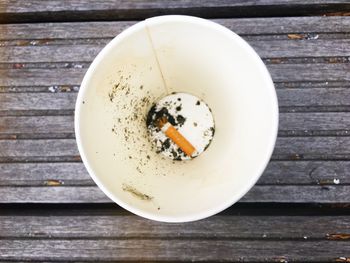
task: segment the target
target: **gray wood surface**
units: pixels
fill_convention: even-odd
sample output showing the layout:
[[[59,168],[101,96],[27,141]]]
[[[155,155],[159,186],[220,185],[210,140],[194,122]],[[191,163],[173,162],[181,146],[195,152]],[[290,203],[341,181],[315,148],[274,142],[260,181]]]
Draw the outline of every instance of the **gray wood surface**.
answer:
[[[336,185],[334,179],[337,184],[339,179],[339,185],[345,184],[350,184],[350,179],[348,175],[350,171],[350,161],[344,161],[271,161],[261,178],[257,184],[262,185],[320,185],[320,187],[328,185]],[[73,185],[90,186],[95,185],[85,169],[83,164],[79,162],[60,162],[56,163],[0,163],[0,185],[5,186],[39,186],[47,185],[51,183],[53,186],[62,185],[68,186]]]
[[[79,85],[87,69],[73,68],[69,69],[59,68],[46,69],[42,68],[37,68],[27,69],[23,68],[21,69],[0,69],[0,77],[1,75],[0,84],[2,86],[24,86],[37,85],[41,86],[62,85]],[[284,82],[331,81],[350,81],[350,73],[349,75],[350,65],[347,63],[327,64],[319,63],[313,64],[272,64],[267,66],[275,82]],[[41,77],[45,75],[45,79]],[[300,74],[295,74],[296,71]],[[63,79],[62,76],[66,76]]]
[[[288,262],[289,260],[303,262],[310,260],[317,262],[335,261],[337,259],[345,257],[350,249],[350,242],[318,241],[297,242],[293,241],[279,241],[235,240],[207,240],[195,239],[190,241],[178,239],[164,240],[137,239],[137,243],[135,240],[111,240],[107,239],[89,240],[36,240],[6,239],[0,241],[0,252],[4,260],[56,260],[65,261],[74,259],[76,261],[82,260],[94,261],[98,260],[111,261],[128,261],[132,260],[155,261],[210,261],[247,261],[256,262],[267,261]],[[21,253],[17,253],[20,247]]]
[[[15,1],[5,0],[0,1],[0,22],[18,22],[29,21],[33,22],[44,21],[78,21],[101,20],[130,19],[141,19],[152,16],[166,14],[182,14],[202,16],[207,18],[214,17],[241,17],[264,16],[271,16],[312,15],[332,15],[335,13],[346,13],[350,8],[347,1],[335,0],[331,1],[321,0],[304,1],[278,0],[218,1],[167,1],[166,5],[161,1],[117,1],[109,0],[94,2],[86,0],[61,1],[55,0],[46,1],[45,3],[39,0],[24,1],[18,0]],[[265,12],[261,12],[264,7]]]
[[[347,3],[347,1],[341,0],[309,0],[307,4],[306,2],[301,0],[244,0],[232,1],[221,1],[217,0],[207,1],[201,1],[197,0],[193,1],[168,1],[168,3],[165,7],[162,2],[158,0],[148,1],[139,1],[135,2],[119,1],[108,0],[97,2],[93,2],[86,0],[52,0],[48,1],[32,0],[25,1],[21,0],[0,0],[0,10],[10,13],[17,12],[39,12],[48,11],[53,12],[58,11],[73,10],[75,11],[86,10],[90,11],[116,9],[136,9],[159,8],[179,8],[202,7],[206,7],[210,8],[221,7],[238,6],[245,7],[251,5],[268,6],[273,5],[277,5],[281,6],[284,5],[299,4],[303,5],[312,4],[318,4]]]
[[[15,24],[0,24],[0,40],[31,40],[40,39],[43,41],[25,42],[26,41],[17,42],[18,45],[40,45],[47,44],[56,39],[82,39],[105,38],[112,38],[128,27],[136,23],[136,21],[122,21],[114,22],[109,22],[51,23]],[[338,17],[279,17],[263,18],[225,19],[213,19],[213,21],[223,25],[240,35],[267,35],[284,34],[287,40],[289,33],[300,33],[304,34],[309,33],[347,33],[342,37],[346,37],[350,27],[350,20],[346,17]]]
[[[2,150],[0,153],[0,157],[27,157],[44,156],[48,157],[53,156],[75,156],[79,154],[77,149],[76,142],[74,139],[65,139],[57,140],[53,139],[49,140],[45,140],[39,139],[41,140],[0,140],[0,147]]]
[[[238,203],[321,203],[325,204],[346,203],[350,203],[349,193],[350,189],[350,185],[330,185],[328,186],[316,185],[255,185]],[[114,203],[96,186],[57,186],[58,183],[51,186],[27,186],[23,187],[11,186],[4,186],[0,187],[0,203],[38,203],[57,204],[62,203],[66,204],[73,203]]]
[[[0,117],[0,134],[4,135],[9,134],[13,134],[18,135],[23,134],[32,134],[32,135],[37,133],[41,134],[60,133],[74,133],[74,118],[71,114],[70,116],[12,116]],[[339,129],[343,129],[340,126]]]
[[[73,92],[56,93],[0,93],[0,111],[27,110],[25,111],[38,110],[74,110],[77,93],[71,93]],[[316,106],[350,106],[350,89],[345,87],[346,88],[334,88],[330,89],[324,88],[304,89],[300,88],[295,88],[281,89],[277,90],[277,94],[280,107],[296,107],[303,106],[307,107]],[[53,75],[59,74],[59,70],[53,71],[49,71],[55,74]],[[36,80],[41,81],[38,77]],[[22,81],[26,81],[24,77]],[[18,81],[18,79],[14,79],[14,81]]]
[[[34,0],[21,1],[0,0],[0,44],[0,262],[55,262],[138,261],[177,262],[181,261],[286,262],[350,262],[350,223],[349,219],[350,189],[350,59],[350,8],[350,1],[330,0],[293,1],[287,0],[191,1],[143,1]],[[210,18],[239,34],[253,46],[266,64],[276,85],[280,109],[279,136],[272,159],[259,181],[235,207],[225,213],[200,221],[184,224],[167,224],[150,221],[134,216],[113,204],[94,183],[81,162],[74,137],[74,105],[81,80],[91,61],[106,43],[137,20],[156,15],[173,13],[194,15]],[[320,14],[328,16],[296,17],[303,14],[311,15]],[[241,207],[250,208],[248,212]]]
[[[282,112],[279,116],[279,132],[280,136],[293,136],[324,135],[350,135],[350,112]],[[58,134],[62,133],[67,134],[74,134],[74,119],[73,115],[54,116],[49,115],[47,116],[0,116],[0,138],[10,138],[14,135],[20,138],[22,135],[26,135],[28,139],[32,136],[37,139],[39,135],[43,138],[49,137],[52,134]],[[13,110],[13,108],[6,108],[7,111]]]
[[[57,45],[35,46],[10,46],[0,47],[0,63],[21,63],[56,62],[91,62],[110,39],[108,39],[103,43],[96,45],[89,44],[75,45]],[[247,42],[257,51],[261,58],[276,58],[325,57],[350,56],[350,39],[321,39],[319,40],[275,40],[257,41],[252,40]]]
[[[55,238],[59,239],[68,238],[115,238],[148,238],[152,239],[159,238],[165,239],[170,238],[204,238],[257,239],[261,240],[278,239],[295,239],[300,241],[304,241],[308,239],[333,240],[342,240],[337,235],[343,235],[344,239],[350,236],[345,234],[350,223],[350,218],[347,216],[232,216],[214,216],[206,220],[184,224],[169,224],[145,220],[139,217],[128,215],[108,215],[90,216],[68,215],[56,216],[52,215],[26,216],[15,216],[0,216],[0,238]],[[12,224],[15,220],[16,224]]]
[[[341,136],[337,137],[331,136],[327,136],[323,137],[278,137],[272,159],[288,159],[292,160],[309,159],[349,159],[350,151],[350,136]],[[32,156],[33,157],[55,156],[60,157],[71,156],[73,157],[78,155],[75,139],[43,139],[29,140],[0,140],[0,147],[3,149],[0,153],[0,157],[28,157],[28,162]]]

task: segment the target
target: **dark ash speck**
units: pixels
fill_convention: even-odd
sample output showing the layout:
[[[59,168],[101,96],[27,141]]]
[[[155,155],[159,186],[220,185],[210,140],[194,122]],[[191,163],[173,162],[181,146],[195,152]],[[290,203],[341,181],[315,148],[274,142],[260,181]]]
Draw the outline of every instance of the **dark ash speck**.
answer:
[[[185,122],[186,120],[186,118],[181,115],[178,115],[176,118],[177,121],[179,126],[181,127]]]

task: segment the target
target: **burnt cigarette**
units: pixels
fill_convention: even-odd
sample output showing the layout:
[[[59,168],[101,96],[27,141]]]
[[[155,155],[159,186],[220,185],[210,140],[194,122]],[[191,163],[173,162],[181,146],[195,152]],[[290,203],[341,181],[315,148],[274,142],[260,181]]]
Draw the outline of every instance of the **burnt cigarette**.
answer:
[[[168,121],[166,117],[163,117],[158,120],[158,126],[166,136],[172,140],[184,153],[190,157],[196,152],[196,150],[194,146]]]

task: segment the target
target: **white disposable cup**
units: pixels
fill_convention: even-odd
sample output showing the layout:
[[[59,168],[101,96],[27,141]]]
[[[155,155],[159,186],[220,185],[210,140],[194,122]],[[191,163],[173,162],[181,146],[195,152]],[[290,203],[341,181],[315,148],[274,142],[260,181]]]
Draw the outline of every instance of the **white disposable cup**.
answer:
[[[142,217],[165,222],[183,222],[201,219],[215,214],[234,204],[251,189],[263,172],[273,151],[278,129],[278,106],[276,94],[272,80],[264,64],[252,48],[240,37],[228,29],[211,21],[189,16],[161,16],[145,20],[130,27],[116,37],[100,52],[91,65],[83,79],[76,104],[75,119],[75,128],[78,147],[83,161],[90,175],[102,191],[111,199],[124,208]],[[136,143],[126,142],[123,136],[111,132],[111,128],[116,126],[116,117],[127,115],[131,108],[118,113],[118,103],[126,103],[121,99],[111,102],[108,95],[114,85],[120,80],[121,74],[128,75],[127,84],[136,96],[142,97],[147,91],[155,100],[161,98],[168,92],[186,92],[197,96],[207,103],[212,110],[216,128],[215,136],[209,148],[196,159],[184,162],[176,162],[162,159],[162,155],[153,152],[148,138],[140,136],[140,141]],[[144,200],[125,190],[125,184],[153,198],[150,200]],[[136,171],[137,161],[146,151],[150,158],[146,165],[142,167],[141,173]],[[131,121],[128,125],[132,127],[140,126],[140,121]],[[128,160],[129,151],[134,151],[136,158]],[[142,134],[147,134],[146,125],[141,126]],[[147,115],[146,107],[141,114]],[[141,144],[143,152],[138,154]]]

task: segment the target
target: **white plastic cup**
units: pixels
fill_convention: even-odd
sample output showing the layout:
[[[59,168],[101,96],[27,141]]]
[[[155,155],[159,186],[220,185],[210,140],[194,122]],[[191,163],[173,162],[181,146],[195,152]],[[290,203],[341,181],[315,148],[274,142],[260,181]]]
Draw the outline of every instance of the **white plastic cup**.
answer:
[[[161,16],[145,20],[130,27],[116,37],[100,52],[91,65],[83,79],[76,104],[75,119],[75,128],[78,147],[83,161],[90,175],[103,192],[120,206],[142,217],[165,222],[184,222],[202,219],[220,212],[236,202],[250,190],[262,174],[271,156],[277,136],[278,124],[278,106],[276,94],[271,78],[265,66],[257,54],[243,39],[223,26],[207,20],[186,16]],[[174,162],[153,151],[144,120],[151,103],[171,92],[187,92],[199,97],[207,103],[212,110],[216,128],[215,136],[209,148],[196,159],[184,162]],[[112,103],[110,96],[113,86],[119,83],[131,89],[129,96],[116,91]],[[150,97],[150,102],[137,110],[130,105],[132,99],[140,99],[146,96]],[[122,130],[126,127],[136,134],[131,134],[127,141]],[[135,110],[141,118],[125,121]],[[147,198],[136,196],[142,192]],[[129,189],[134,189],[137,194],[133,193]]]

